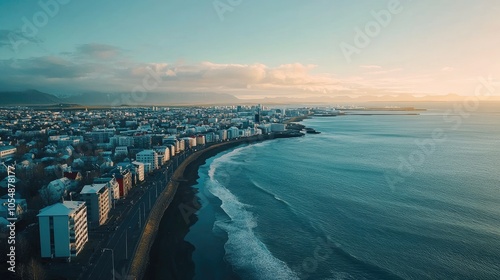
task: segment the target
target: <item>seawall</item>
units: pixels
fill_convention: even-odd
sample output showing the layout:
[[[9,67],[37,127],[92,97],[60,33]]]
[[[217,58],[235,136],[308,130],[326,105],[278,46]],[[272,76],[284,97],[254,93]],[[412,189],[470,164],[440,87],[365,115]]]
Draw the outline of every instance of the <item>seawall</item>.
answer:
[[[221,152],[243,144],[253,143],[276,138],[285,138],[302,136],[302,134],[291,133],[293,134],[275,134],[254,136],[231,141],[213,144],[202,150],[195,152],[183,161],[175,171],[172,178],[163,192],[162,192],[153,206],[144,229],[139,240],[136,250],[133,256],[129,272],[133,279],[142,279],[146,270],[149,260],[150,250],[155,240],[161,220],[165,211],[170,205],[181,182],[186,182],[195,177],[199,166],[203,164],[205,160],[216,155]]]

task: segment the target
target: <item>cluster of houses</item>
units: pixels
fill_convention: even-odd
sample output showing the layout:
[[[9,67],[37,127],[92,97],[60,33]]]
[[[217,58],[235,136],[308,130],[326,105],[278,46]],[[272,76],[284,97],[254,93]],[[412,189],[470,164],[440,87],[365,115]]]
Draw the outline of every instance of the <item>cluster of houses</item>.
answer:
[[[267,109],[259,106],[230,106],[203,108],[132,108],[103,110],[51,111],[38,111],[26,108],[0,110],[0,174],[5,172],[3,164],[15,165],[17,174],[23,174],[22,178],[32,178],[39,172],[43,172],[43,178],[56,178],[36,189],[45,207],[36,209],[40,232],[41,256],[45,258],[69,258],[78,254],[88,240],[88,229],[100,227],[108,221],[109,214],[116,202],[125,197],[132,188],[146,179],[147,175],[167,163],[175,156],[187,150],[199,149],[207,144],[267,133],[286,131],[283,118],[307,114],[307,110],[291,110]],[[17,193],[16,210],[20,220],[29,209],[26,201]],[[0,229],[7,223],[3,197],[0,201]],[[7,185],[6,178],[0,181],[0,196]],[[19,154],[20,146],[25,150]]]

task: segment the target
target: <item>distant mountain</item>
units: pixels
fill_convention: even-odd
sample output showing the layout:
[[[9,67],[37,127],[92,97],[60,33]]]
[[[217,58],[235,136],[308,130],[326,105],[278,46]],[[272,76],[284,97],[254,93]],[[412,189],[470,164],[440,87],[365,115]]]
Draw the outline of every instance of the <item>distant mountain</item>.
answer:
[[[229,94],[209,93],[146,93],[144,94],[140,93],[136,94],[126,93],[110,93],[88,92],[78,95],[70,96],[60,99],[65,103],[74,103],[84,105],[118,106],[157,105],[186,105],[209,104],[232,104],[240,102],[241,100]]]
[[[11,91],[7,92],[0,92],[0,106],[23,105],[46,105],[69,104],[100,106],[132,106],[161,105],[190,105],[213,104],[232,104],[239,103],[241,100],[229,94],[209,93],[147,93],[134,95],[130,93],[108,93],[90,92],[77,95],[70,95],[58,97],[54,95],[34,90],[28,90],[15,92]]]
[[[62,103],[62,101],[57,97],[53,95],[35,90],[25,90],[27,91],[13,92],[12,91],[6,92],[0,92],[0,106],[11,105],[52,105]]]
[[[343,104],[374,102],[425,102],[462,101],[468,97],[453,94],[434,96],[416,97],[411,95],[359,96],[355,97],[347,96],[313,96],[300,98],[294,97],[270,97],[259,99],[239,99],[231,94],[213,93],[195,93],[191,92],[185,93],[139,93],[135,95],[130,93],[111,93],[89,92],[80,94],[61,96],[57,96],[35,90],[28,90],[16,92],[0,92],[0,106],[25,105],[52,105],[65,104],[69,106],[75,105],[90,106],[150,106],[155,105],[159,106],[180,105],[213,105],[236,104],[322,104]],[[500,101],[500,96],[492,96],[487,99],[489,101]]]

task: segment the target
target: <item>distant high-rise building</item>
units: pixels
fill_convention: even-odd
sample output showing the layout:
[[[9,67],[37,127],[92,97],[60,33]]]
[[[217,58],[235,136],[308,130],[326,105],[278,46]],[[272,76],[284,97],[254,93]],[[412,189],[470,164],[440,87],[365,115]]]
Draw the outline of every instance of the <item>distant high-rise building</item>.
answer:
[[[259,113],[255,114],[255,116],[254,123],[259,124],[260,122],[260,114]]]
[[[260,124],[261,118],[261,106],[259,103],[257,107],[257,112],[256,112],[254,121],[256,124]]]

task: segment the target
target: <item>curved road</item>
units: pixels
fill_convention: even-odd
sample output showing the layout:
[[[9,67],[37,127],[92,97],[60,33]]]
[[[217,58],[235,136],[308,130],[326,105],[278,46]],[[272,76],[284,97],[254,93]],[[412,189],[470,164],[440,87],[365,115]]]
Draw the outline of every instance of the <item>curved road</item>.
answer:
[[[115,279],[119,279],[123,280],[132,278],[125,275],[138,242],[140,236],[151,209],[157,198],[167,185],[174,171],[183,160],[188,156],[186,152],[172,158],[166,166],[150,175],[141,186],[137,186],[133,188],[141,188],[141,191],[136,191],[131,195],[117,203],[117,208],[126,208],[115,214],[119,215],[118,221],[111,222],[107,225],[102,226],[97,230],[89,230],[89,238],[99,238],[99,234],[104,236],[98,247],[99,251],[94,252],[90,259],[90,267],[86,272],[81,275],[80,279],[113,279],[113,268],[112,257],[114,257]],[[120,204],[133,204],[132,207],[125,205]]]

